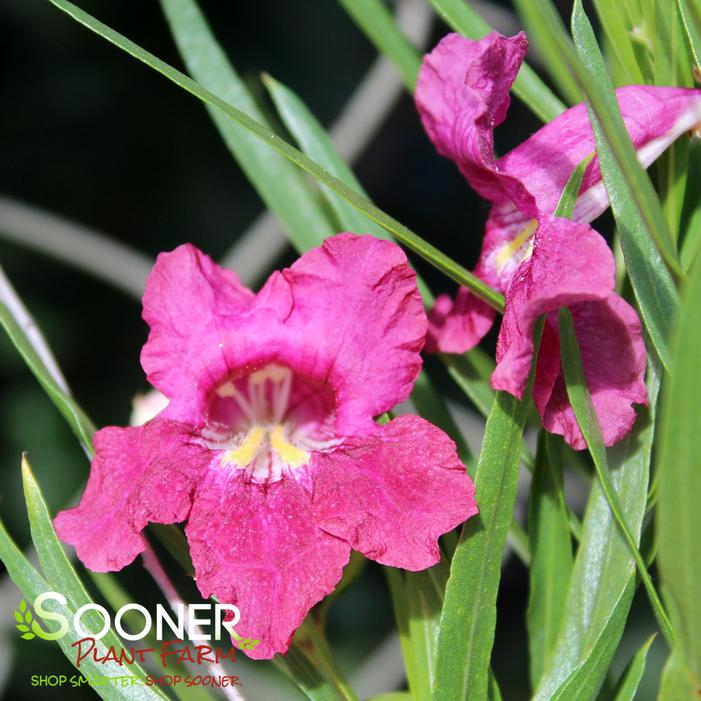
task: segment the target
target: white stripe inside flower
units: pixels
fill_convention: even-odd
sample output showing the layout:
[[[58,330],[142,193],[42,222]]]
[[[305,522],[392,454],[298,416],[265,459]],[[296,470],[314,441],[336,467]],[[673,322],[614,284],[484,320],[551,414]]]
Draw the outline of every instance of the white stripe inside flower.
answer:
[[[330,388],[294,373],[290,368],[277,364],[270,364],[249,374],[229,377],[215,387],[209,398],[207,424],[201,435],[209,449],[221,451],[220,466],[245,470],[252,481],[260,483],[278,482],[285,474],[292,474],[310,463],[312,452],[328,450],[342,442],[334,436],[334,397]]]

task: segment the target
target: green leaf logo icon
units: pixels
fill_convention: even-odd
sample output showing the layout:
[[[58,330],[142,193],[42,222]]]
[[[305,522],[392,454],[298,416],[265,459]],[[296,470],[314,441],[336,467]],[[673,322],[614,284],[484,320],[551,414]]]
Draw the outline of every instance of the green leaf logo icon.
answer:
[[[16,622],[16,627],[21,634],[21,638],[30,640],[36,637],[35,633],[31,632],[30,627],[33,620],[33,615],[31,611],[28,607],[26,602],[23,598],[19,604],[18,609],[14,610],[14,615]]]

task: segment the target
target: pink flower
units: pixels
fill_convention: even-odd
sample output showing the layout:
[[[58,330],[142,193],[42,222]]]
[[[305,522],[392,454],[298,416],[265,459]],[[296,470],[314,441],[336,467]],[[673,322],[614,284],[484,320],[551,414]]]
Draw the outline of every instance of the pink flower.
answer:
[[[415,279],[399,246],[367,236],[340,234],[302,256],[291,268],[273,274],[257,296],[242,286],[233,272],[220,268],[191,244],[159,256],[144,294],[144,317],[151,329],[141,360],[150,382],[168,397],[169,405],[145,426],[102,429],[95,436],[96,453],[87,487],[78,507],[58,514],[55,524],[61,538],[74,546],[85,565],[96,571],[119,570],[146,548],[142,530],[149,523],[184,522],[200,593],[240,607],[242,632],[262,642],[249,655],[265,659],[288,649],[293,634],[312,606],[333,590],[353,548],[381,563],[411,570],[425,569],[439,560],[437,538],[477,512],[471,483],[451,441],[439,428],[415,416],[401,416],[380,427],[374,419],[408,397],[418,372],[427,323]]]
[[[478,42],[451,33],[423,61],[415,98],[426,131],[440,153],[454,160],[472,187],[492,203],[476,274],[505,294],[506,305],[497,348],[497,367],[491,381],[494,387],[522,397],[533,356],[532,330],[538,316],[548,314],[537,367],[533,398],[547,430],[563,435],[570,445],[579,449],[586,447],[566,395],[560,367],[556,309],[565,305],[571,309],[589,386],[607,446],[626,436],[636,419],[632,404],[648,402],[643,379],[646,360],[639,319],[633,309],[614,293],[614,264],[611,252],[601,236],[587,225],[609,206],[596,157],[587,168],[571,221],[553,217],[563,188],[578,164],[596,148],[585,104],[568,109],[500,160],[494,158],[493,129],[504,121],[509,105],[509,89],[524,59],[528,43],[523,33],[509,39],[493,32]],[[647,167],[680,135],[701,121],[701,91],[629,85],[616,91],[622,115],[642,163]],[[476,345],[491,327],[495,312],[463,287],[453,302],[447,295],[438,299],[430,317],[428,351],[463,352]]]

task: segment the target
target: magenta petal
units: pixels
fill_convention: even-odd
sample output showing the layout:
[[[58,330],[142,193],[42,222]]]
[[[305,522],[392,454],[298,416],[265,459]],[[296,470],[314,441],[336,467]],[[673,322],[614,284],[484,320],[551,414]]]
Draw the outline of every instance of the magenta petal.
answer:
[[[194,386],[219,373],[224,374],[226,366],[218,340],[223,329],[249,307],[254,297],[252,293],[241,285],[235,273],[217,266],[211,259],[191,244],[185,244],[168,253],[161,253],[148,279],[143,299],[143,316],[151,330],[141,355],[142,364],[150,383],[171,398],[182,392],[185,376]]]
[[[287,651],[295,631],[312,607],[333,590],[351,553],[348,544],[320,530],[313,522],[310,495],[291,477],[269,485],[259,485],[244,481],[242,473],[213,467],[197,493],[186,532],[195,569],[197,585],[203,597],[216,596],[221,602],[237,604],[242,617],[236,628],[238,635],[260,640],[260,645],[245,653],[256,659],[266,659]]]
[[[76,547],[77,555],[85,565],[95,571],[115,571],[130,563],[146,547],[141,531],[148,521],[168,523],[184,520],[189,512],[193,480],[197,479],[195,459],[206,453],[201,449],[196,453],[187,445],[182,426],[173,422],[156,419],[145,426],[125,428],[109,427],[95,433],[95,456],[92,462],[89,480],[78,507],[60,512],[55,519],[55,527],[60,538]]]
[[[476,346],[492,326],[495,316],[495,311],[488,305],[466,289],[461,287],[454,301],[446,295],[442,295],[436,299],[435,303],[428,316],[429,322],[429,327],[425,350],[429,352],[462,353]]]
[[[375,435],[349,439],[333,453],[315,455],[314,502],[314,518],[317,524],[326,531],[345,540],[355,549],[380,563],[415,571],[429,567],[440,559],[437,538],[477,513],[473,485],[456,453],[454,444],[444,432],[418,416],[402,416],[379,428]]]
[[[560,195],[576,166],[586,157],[595,152],[595,141],[585,104],[579,104],[558,116],[498,161],[499,169],[526,183],[529,191],[535,198],[539,209],[547,213],[553,213],[559,200]],[[616,90],[619,107],[626,127],[642,164],[647,168],[680,136],[701,122],[701,91],[683,88],[642,86],[626,86]],[[573,217],[575,221],[590,222],[601,214],[608,206],[608,197],[602,182],[596,157],[586,171]]]
[[[293,299],[292,310],[284,321],[286,332],[296,338],[299,346],[313,349],[316,364],[335,387],[337,406],[336,431],[345,436],[371,424],[372,418],[388,410],[408,397],[421,366],[420,352],[425,340],[427,322],[421,298],[416,287],[416,276],[409,266],[405,254],[396,244],[369,236],[340,234],[326,240],[321,247],[308,251],[293,265],[282,273],[289,286]]]
[[[532,338],[535,322],[541,315],[550,313],[539,357],[533,395],[547,429],[564,435],[568,443],[578,449],[585,446],[565,394],[560,370],[556,312],[561,306],[569,307],[573,315],[585,372],[606,444],[610,445],[626,435],[636,417],[631,403],[646,403],[647,397],[644,383],[645,351],[639,319],[632,308],[614,293],[614,267],[612,255],[604,240],[589,226],[561,219],[543,221],[535,237],[532,257],[519,267],[507,292],[505,313],[497,345],[497,366],[492,376],[492,386],[521,397],[526,385],[534,350]]]
[[[635,421],[637,414],[632,404],[647,404],[647,392],[643,381],[646,363],[645,349],[638,316],[631,306],[613,293],[604,303],[585,302],[573,305],[571,309],[586,378],[601,428],[605,445],[610,446],[627,436]],[[551,390],[540,391],[540,381],[537,374],[534,390],[534,400],[547,430],[563,436],[567,443],[576,449],[584,449],[586,445],[567,397],[563,376],[559,373]],[[555,359],[559,359],[559,341]]]
[[[86,567],[101,572],[118,570],[128,564],[147,547],[140,529],[132,527],[128,518],[128,500],[134,485],[142,476],[146,468],[140,453],[140,444],[143,427],[122,428],[108,427],[96,432],[94,439],[96,454],[92,462],[89,480],[78,507],[60,512],[55,518],[54,523],[58,535],[62,540],[75,546],[78,556]]]
[[[510,103],[509,90],[523,61],[528,46],[526,36],[522,33],[510,38],[492,32],[479,41],[473,41],[456,34],[449,34],[424,58],[419,75],[415,97],[417,106],[423,125],[439,153],[452,159],[475,190],[491,202],[514,201],[531,216],[536,216],[533,199],[520,181],[497,167],[494,156],[493,130],[504,120]]]

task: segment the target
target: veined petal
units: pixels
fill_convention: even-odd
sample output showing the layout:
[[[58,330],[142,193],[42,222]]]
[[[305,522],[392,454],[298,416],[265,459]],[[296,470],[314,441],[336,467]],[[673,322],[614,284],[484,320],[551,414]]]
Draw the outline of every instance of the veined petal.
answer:
[[[448,295],[442,295],[436,299],[435,303],[428,316],[429,322],[429,328],[425,348],[426,352],[462,353],[476,346],[491,328],[496,314],[492,308],[466,289],[461,287],[454,301]]]
[[[221,351],[220,337],[224,329],[250,306],[254,296],[239,281],[235,273],[222,268],[191,244],[185,244],[168,253],[161,253],[148,279],[143,299],[143,317],[150,327],[150,333],[141,355],[141,361],[150,383],[172,400],[180,394],[185,382],[196,386],[225,370],[226,364]]]
[[[473,41],[456,34],[449,34],[425,57],[420,70],[415,97],[417,106],[423,125],[439,153],[453,160],[475,190],[491,202],[513,201],[530,217],[537,216],[535,201],[519,179],[500,169],[495,161],[493,131],[505,118],[510,102],[509,91],[526,54],[528,43],[524,32],[509,38],[493,32],[478,41]]]
[[[196,582],[203,597],[214,595],[222,602],[237,604],[242,618],[236,630],[240,635],[259,640],[259,644],[246,654],[257,659],[266,659],[288,650],[293,634],[311,608],[334,589],[350,556],[350,548],[347,543],[321,530],[313,521],[310,496],[296,480],[289,478],[267,485],[257,485],[246,481],[241,472],[213,466],[198,490],[186,532],[196,573]]]
[[[644,382],[646,357],[639,319],[634,309],[618,296],[612,293],[603,303],[583,302],[570,307],[588,386],[603,435],[605,445],[610,446],[622,439],[629,433],[637,417],[633,404],[647,405],[647,394]],[[541,349],[533,394],[536,406],[543,419],[546,430],[563,436],[566,442],[578,451],[587,447],[568,399],[563,375],[559,368],[559,338],[556,332],[557,317],[554,311],[550,316],[548,325],[552,342]],[[540,373],[542,364],[558,365],[558,372],[553,383]]]
[[[519,397],[523,395],[531,365],[534,350],[532,337],[535,323],[541,315],[546,314],[551,328],[546,328],[539,356],[533,393],[536,405],[548,430],[563,434],[568,443],[579,450],[585,446],[567,398],[561,374],[557,333],[557,309],[569,306],[575,320],[575,329],[582,353],[585,374],[606,443],[610,445],[627,434],[636,418],[632,403],[646,403],[647,396],[644,383],[645,349],[639,320],[633,309],[614,293],[614,266],[612,254],[602,237],[587,225],[556,218],[542,223],[535,237],[532,257],[519,267],[506,294],[506,306],[497,346],[497,366],[492,376],[492,386]]]
[[[596,150],[595,140],[585,103],[579,104],[558,116],[497,162],[499,169],[523,181],[536,200],[539,209],[550,214],[554,212],[563,189],[578,164]],[[632,85],[616,89],[616,96],[623,120],[642,165],[647,168],[680,136],[701,123],[701,90],[694,89]],[[608,197],[600,175],[598,158],[594,158],[585,172],[573,216],[574,221],[591,222],[609,207]]]
[[[207,459],[206,451],[191,445],[187,432],[181,424],[161,419],[156,419],[145,426],[124,428],[106,427],[95,434],[95,453],[87,485],[78,507],[60,512],[55,519],[56,531],[62,540],[75,546],[78,556],[87,567],[95,571],[115,571],[130,563],[146,546],[141,531],[148,522],[171,523],[184,520],[189,513],[192,493],[202,465]]]
[[[307,252],[292,266],[281,273],[292,297],[291,311],[284,321],[285,333],[314,356],[314,363],[335,389],[337,407],[336,428],[341,435],[354,434],[372,425],[372,418],[388,410],[408,397],[421,366],[420,352],[423,347],[427,328],[427,320],[416,284],[416,276],[409,266],[405,254],[396,244],[369,236],[340,234],[326,240],[322,246]]]
[[[327,454],[316,454],[314,462],[314,520],[324,530],[346,541],[355,549],[380,563],[412,570],[425,569],[439,561],[438,537],[477,513],[473,485],[457,455],[454,443],[438,428],[416,416],[402,416],[377,429],[374,435],[349,439],[339,448]]]

